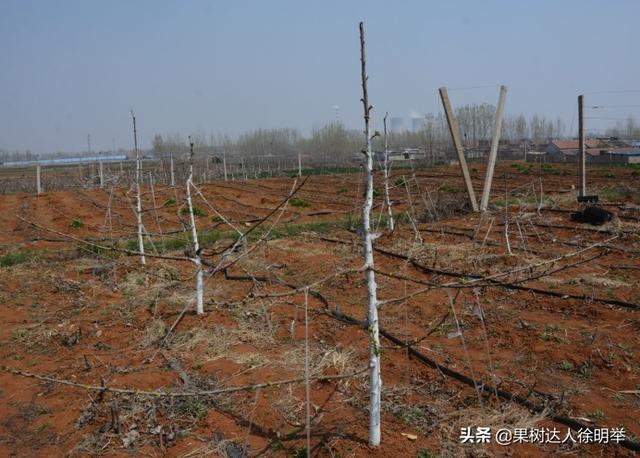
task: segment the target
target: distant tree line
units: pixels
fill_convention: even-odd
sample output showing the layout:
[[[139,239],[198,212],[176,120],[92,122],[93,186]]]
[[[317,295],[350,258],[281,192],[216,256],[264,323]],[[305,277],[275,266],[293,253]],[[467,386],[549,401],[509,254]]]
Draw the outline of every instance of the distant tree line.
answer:
[[[625,121],[618,120],[615,127],[610,128],[605,131],[607,136],[617,137],[623,139],[627,139],[640,140],[640,125],[633,116],[629,116]]]
[[[348,129],[340,122],[333,122],[313,130],[307,138],[297,130],[288,128],[270,129],[259,129],[245,132],[233,140],[226,136],[195,136],[196,151],[201,154],[225,155],[248,163],[273,163],[279,160],[290,162],[296,160],[298,154],[302,154],[307,165],[319,164],[339,166],[348,162],[362,150],[362,132]],[[412,131],[389,132],[388,142],[390,150],[400,150],[406,148],[424,148],[429,152],[452,151],[452,147],[446,119],[442,113],[425,115],[419,129]],[[565,126],[560,118],[554,120],[535,114],[529,120],[523,115],[512,116],[507,115],[503,121],[502,138],[512,143],[519,143],[526,138],[537,143],[543,143],[555,138],[562,138],[565,134]],[[456,108],[456,115],[465,147],[475,147],[483,140],[490,140],[493,133],[496,107],[490,104],[472,104]],[[182,134],[155,135],[152,148],[156,154],[185,154],[187,144]],[[383,136],[377,136],[373,142],[374,150],[383,150]]]
[[[341,122],[334,122],[316,128],[306,137],[299,130],[290,128],[258,129],[245,132],[233,139],[226,135],[191,135],[197,155],[207,154],[219,157],[226,156],[236,162],[273,164],[279,161],[294,162],[301,153],[306,165],[329,164],[339,166],[348,162],[362,150],[362,132],[346,128]],[[427,113],[422,120],[421,127],[415,131],[389,132],[388,142],[390,150],[400,150],[406,148],[423,148],[431,152],[453,151],[445,116],[441,113]],[[561,118],[553,119],[536,114],[528,118],[523,115],[512,115],[506,114],[503,123],[501,138],[516,144],[526,139],[539,144],[555,139],[575,136],[573,132],[568,132]],[[492,137],[496,106],[484,103],[459,106],[455,111],[465,147],[475,147],[482,141],[488,141]],[[179,133],[155,135],[152,141],[152,150],[156,155],[165,156],[172,154],[178,157],[188,153],[187,137]],[[604,131],[606,135],[630,139],[640,139],[640,125],[631,117]],[[11,152],[0,149],[0,161],[35,160],[39,156],[29,151]],[[379,151],[383,150],[383,140],[380,135],[373,140],[373,148]],[[57,152],[47,157],[75,156],[86,155],[86,152],[73,154]]]

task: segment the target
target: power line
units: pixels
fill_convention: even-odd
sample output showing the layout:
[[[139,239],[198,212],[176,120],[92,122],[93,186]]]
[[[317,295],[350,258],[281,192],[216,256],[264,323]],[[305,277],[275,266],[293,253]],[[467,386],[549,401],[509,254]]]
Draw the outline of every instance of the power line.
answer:
[[[595,105],[593,106],[589,106],[586,108],[595,109],[600,109],[619,108],[636,108],[640,107],[640,105]]]
[[[618,120],[625,121],[631,118],[627,117],[628,118],[613,117],[585,117],[585,119],[589,119],[606,120]]]
[[[591,94],[604,94],[625,93],[640,93],[640,89],[631,89],[629,90],[610,90],[598,91],[584,92],[582,93],[586,95]]]

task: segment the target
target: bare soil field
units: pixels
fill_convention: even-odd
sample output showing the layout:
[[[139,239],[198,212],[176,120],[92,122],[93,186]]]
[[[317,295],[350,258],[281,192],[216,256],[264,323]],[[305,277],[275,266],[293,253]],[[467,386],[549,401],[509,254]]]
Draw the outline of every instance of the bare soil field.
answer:
[[[0,418],[0,456],[306,456],[305,295],[307,308],[312,455],[330,457],[537,456],[633,456],[640,436],[640,178],[633,168],[599,168],[589,171],[588,188],[615,217],[602,227],[576,222],[570,214],[578,209],[575,167],[505,163],[496,168],[490,213],[470,214],[459,170],[452,166],[393,171],[391,180],[394,211],[400,223],[393,233],[386,232],[382,193],[375,196],[375,262],[382,336],[382,445],[376,449],[368,447],[368,340],[362,246],[357,226],[362,212],[363,175],[310,176],[289,200],[295,178],[200,183],[194,197],[203,258],[210,274],[205,279],[205,315],[197,316],[194,303],[194,271],[185,224],[184,188],[144,187],[147,265],[138,262],[133,192],[122,187],[0,196]],[[558,428],[565,435],[570,422],[591,427],[625,428],[624,444],[462,444],[461,427]],[[471,163],[476,195],[480,193],[485,169]],[[236,247],[233,263],[225,260],[239,231],[247,234],[245,243]]]

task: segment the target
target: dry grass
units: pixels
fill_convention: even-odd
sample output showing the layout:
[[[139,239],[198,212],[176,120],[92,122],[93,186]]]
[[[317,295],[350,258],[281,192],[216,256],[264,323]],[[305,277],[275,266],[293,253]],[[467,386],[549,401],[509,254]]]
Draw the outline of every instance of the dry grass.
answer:
[[[186,352],[199,355],[206,360],[214,360],[228,356],[230,349],[238,343],[237,334],[223,326],[214,326],[211,328],[194,328],[177,334],[171,341],[170,348],[178,352]]]
[[[328,349],[313,346],[314,344],[310,342],[309,355],[310,376],[314,377],[331,372],[338,374],[353,372],[357,371],[357,356],[354,350],[350,349],[338,349],[334,348]],[[294,371],[303,372],[304,368],[305,349],[302,343],[296,348],[292,349],[283,353],[281,359],[281,364]]]
[[[159,319],[152,319],[147,326],[141,340],[141,348],[148,348],[152,345],[159,341],[166,333],[167,329],[167,325],[163,320]]]

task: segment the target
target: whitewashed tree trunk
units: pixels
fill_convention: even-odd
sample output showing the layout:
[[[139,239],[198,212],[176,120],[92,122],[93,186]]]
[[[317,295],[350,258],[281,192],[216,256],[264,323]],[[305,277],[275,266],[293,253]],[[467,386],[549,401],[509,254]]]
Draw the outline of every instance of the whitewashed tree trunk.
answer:
[[[394,231],[394,221],[393,216],[392,203],[390,198],[389,183],[389,172],[388,149],[387,124],[386,122],[388,113],[385,113],[385,116],[383,120],[384,126],[384,189],[387,208],[388,214],[388,221],[387,223],[389,231]]]
[[[381,411],[380,400],[381,396],[380,353],[377,290],[374,268],[373,245],[374,238],[371,230],[370,215],[373,204],[373,158],[371,144],[370,123],[370,115],[371,107],[368,102],[366,66],[364,26],[362,21],[359,26],[360,30],[361,52],[361,68],[365,130],[366,146],[366,160],[367,184],[365,201],[363,207],[363,252],[366,266],[365,275],[367,285],[368,307],[368,321],[370,356],[370,412],[369,435],[369,446],[379,446],[381,439],[381,422],[380,415]]]
[[[136,161],[136,175],[135,179],[136,193],[136,215],[138,230],[138,238],[139,252],[142,254],[140,259],[142,264],[146,264],[144,252],[143,231],[144,231],[142,219],[142,215],[141,192],[140,188],[141,176],[141,161],[139,151],[137,145],[137,138],[136,119],[133,110],[131,112],[133,121],[134,139],[134,146]]]
[[[171,182],[171,187],[175,187],[175,182],[174,165],[174,161],[173,154],[171,154],[170,159],[170,172],[171,178],[170,176]]]
[[[191,190],[193,175],[193,149],[194,143],[190,141],[190,161],[189,174],[186,183],[186,188],[187,202],[189,210],[194,252],[192,260],[196,268],[196,311],[198,315],[204,314],[203,296],[204,290],[204,286],[202,265],[200,253],[200,249],[192,201]]]
[[[42,192],[41,179],[41,165],[38,163],[36,166],[36,180],[37,194],[41,194]]]

